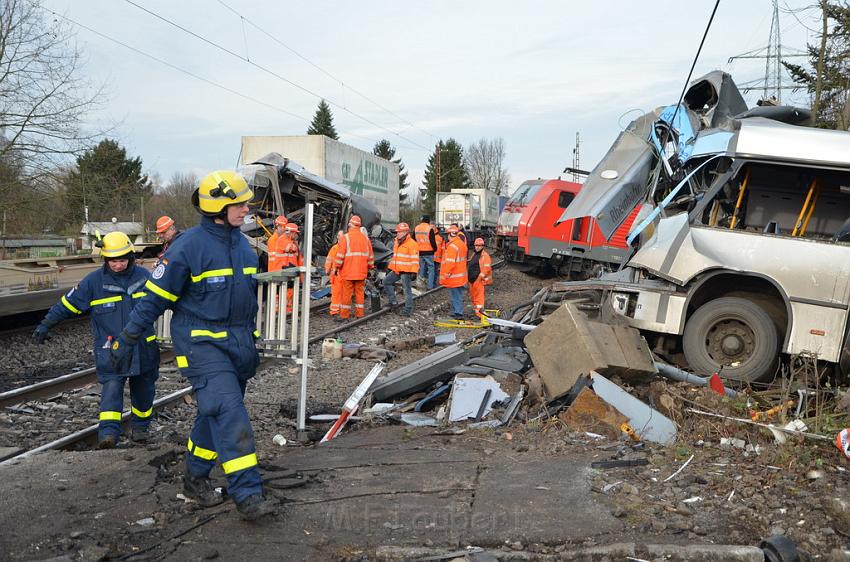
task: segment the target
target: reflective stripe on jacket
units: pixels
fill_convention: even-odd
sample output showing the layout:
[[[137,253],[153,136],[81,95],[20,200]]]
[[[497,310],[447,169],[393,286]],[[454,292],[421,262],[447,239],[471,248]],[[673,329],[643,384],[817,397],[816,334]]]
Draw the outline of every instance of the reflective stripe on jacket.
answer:
[[[368,238],[356,227],[351,227],[339,243],[334,263],[339,272],[340,279],[356,281],[366,279],[369,269],[374,269],[374,259],[372,245]]]
[[[419,252],[417,242],[408,236],[400,245],[397,239],[394,241],[393,256],[388,267],[392,271],[398,273],[407,272],[416,274],[419,270]]]
[[[338,249],[339,244],[337,243],[332,246],[329,251],[324,264],[325,272],[329,275],[331,275],[334,268],[335,259]]]
[[[434,254],[434,261],[437,263],[441,263],[443,259],[444,254],[446,245],[446,240],[439,234],[434,234],[437,242],[437,248]]]
[[[470,280],[470,282],[477,281],[482,281],[484,285],[488,285],[492,284],[492,264],[491,257],[486,250],[482,250],[479,260],[480,273],[476,280]]]
[[[269,264],[268,271],[278,271],[284,267],[283,260],[283,255],[285,250],[291,241],[290,236],[285,233],[278,236],[275,240],[273,246],[269,246]]]
[[[434,226],[428,223],[422,222],[416,226],[414,232],[417,245],[420,254],[433,254],[436,249],[432,244],[430,232],[436,230]]]
[[[467,283],[467,245],[457,236],[450,240],[446,247],[443,260],[440,269],[440,284],[448,288],[461,287]]]
[[[114,274],[105,263],[101,268],[90,273],[76,286],[66,293],[50,310],[44,319],[54,323],[89,312],[93,339],[93,352],[98,375],[114,375],[109,354],[111,342],[121,333],[133,310],[149,293],[144,287],[150,276],[148,271],[134,264],[128,265],[129,271],[123,274]],[[129,372],[121,375],[131,376],[157,369],[159,364],[159,350],[152,321],[140,328],[138,341]]]

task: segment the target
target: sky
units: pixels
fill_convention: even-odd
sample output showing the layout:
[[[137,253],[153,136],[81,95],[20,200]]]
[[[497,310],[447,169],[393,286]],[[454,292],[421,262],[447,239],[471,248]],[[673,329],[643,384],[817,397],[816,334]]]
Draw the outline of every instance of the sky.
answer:
[[[481,138],[503,138],[507,149],[506,163],[513,187],[528,179],[557,177],[570,165],[577,132],[580,136],[580,166],[590,171],[614,141],[619,131],[641,112],[677,102],[715,1],[711,0],[662,0],[528,1],[430,1],[124,0],[42,0],[43,6],[91,29],[72,24],[85,61],[83,72],[94,87],[104,86],[107,98],[86,124],[92,128],[107,126],[132,155],[141,157],[147,170],[166,181],[174,174],[235,167],[242,135],[304,135],[321,97],[330,102],[341,141],[369,151],[383,137],[396,147],[414,188],[420,187],[428,156],[439,139],[453,138],[465,146]],[[722,0],[694,71],[694,78],[715,69],[728,71],[739,84],[763,78],[765,60],[728,58],[767,46],[772,16],[771,0]],[[818,25],[815,10],[790,13],[811,1],[780,0],[780,26],[784,52],[803,49]],[[107,35],[178,68],[181,72],[96,34]],[[782,101],[806,104],[806,94],[785,91]],[[226,49],[229,53],[162,20],[157,15]],[[753,106],[761,91],[744,95]]]

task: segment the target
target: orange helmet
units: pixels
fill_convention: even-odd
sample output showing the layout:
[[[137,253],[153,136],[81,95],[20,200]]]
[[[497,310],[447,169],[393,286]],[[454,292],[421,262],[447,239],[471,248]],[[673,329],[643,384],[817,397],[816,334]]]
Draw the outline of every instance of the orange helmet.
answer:
[[[299,231],[298,225],[295,223],[289,222],[285,225],[285,229],[287,232],[291,232],[298,233]]]
[[[484,239],[479,237],[480,238],[476,238],[474,242],[474,245],[485,245],[485,243]]]
[[[174,225],[174,221],[171,217],[167,216],[161,216],[156,222],[156,233],[160,234],[165,232],[172,226]]]
[[[447,233],[450,234],[457,234],[459,231],[457,225],[451,224],[447,229]]]
[[[353,226],[358,228],[361,227],[361,218],[357,215],[353,215],[350,220],[349,223],[350,226]]]
[[[396,229],[396,233],[400,233],[405,232],[409,233],[410,229],[409,225],[406,222],[402,222],[397,225]]]
[[[275,226],[285,226],[288,224],[288,220],[285,216],[281,215],[275,218],[274,222]]]

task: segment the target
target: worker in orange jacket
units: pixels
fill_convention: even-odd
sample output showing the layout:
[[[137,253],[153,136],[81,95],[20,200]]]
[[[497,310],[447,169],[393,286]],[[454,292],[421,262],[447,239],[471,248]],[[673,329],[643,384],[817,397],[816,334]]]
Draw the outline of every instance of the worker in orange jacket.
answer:
[[[342,285],[338,275],[335,271],[334,262],[339,247],[339,243],[345,235],[344,231],[340,230],[337,234],[337,243],[332,246],[329,251],[325,261],[325,270],[329,277],[331,288],[331,302],[329,310],[330,315],[334,316],[339,314],[341,301],[341,291]]]
[[[274,225],[274,230],[267,242],[268,265],[267,267],[268,271],[277,271],[282,269],[282,251],[288,245],[288,237],[285,230],[288,221],[286,217],[282,215],[275,218]],[[281,241],[285,237],[287,240]]]
[[[282,250],[280,253],[281,269],[291,267],[300,267],[304,265],[304,260],[298,243],[299,239],[299,229],[297,224],[289,222],[285,227],[285,238],[287,241],[285,248],[278,240],[278,247]],[[292,308],[293,288],[287,288],[287,305],[286,309],[287,313],[292,313]],[[303,274],[302,273],[301,280],[303,284]],[[301,290],[307,290],[306,286]]]
[[[465,243],[458,235],[459,231],[457,225],[451,224],[447,230],[449,240],[444,253],[440,276],[440,284],[449,290],[452,309],[452,317],[456,319],[464,319],[463,289],[467,283],[467,247]]]
[[[357,215],[353,215],[350,220],[348,230],[340,241],[334,261],[335,267],[335,274],[339,275],[342,285],[339,320],[343,321],[348,319],[351,314],[351,302],[353,297],[355,302],[354,307],[356,317],[363,317],[365,313],[365,284],[369,270],[374,269],[374,257],[371,243],[367,236],[361,232],[361,218]]]
[[[492,284],[492,263],[490,255],[484,249],[485,243],[482,238],[476,238],[474,242],[474,250],[469,258],[467,266],[470,298],[473,306],[473,311],[477,316],[481,316],[485,303],[485,286]]]
[[[394,284],[400,280],[404,291],[405,299],[404,310],[400,313],[404,316],[411,316],[413,308],[412,284],[419,270],[419,250],[417,241],[410,237],[410,229],[407,223],[402,222],[397,225],[392,258],[388,267],[390,271],[383,280],[384,289],[391,307],[396,308],[397,304]]]

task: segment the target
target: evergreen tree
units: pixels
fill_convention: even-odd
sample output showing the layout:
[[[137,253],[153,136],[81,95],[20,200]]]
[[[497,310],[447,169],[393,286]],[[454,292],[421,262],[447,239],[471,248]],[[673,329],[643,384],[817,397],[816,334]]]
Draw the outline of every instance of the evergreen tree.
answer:
[[[440,191],[447,192],[456,188],[468,188],[470,183],[464,165],[463,148],[458,142],[451,138],[444,142],[440,141],[433,152],[429,157],[428,163],[424,174],[423,186],[420,190],[422,197],[422,211],[434,215],[436,210],[437,172],[437,159],[440,155]]]
[[[337,132],[333,124],[333,115],[329,106],[323,98],[319,104],[312,121],[307,131],[307,135],[324,135],[335,140],[339,139]]]
[[[817,45],[808,44],[809,67],[782,61],[795,82],[806,88],[812,99],[812,109],[815,126],[825,128],[847,130],[850,126],[850,67],[847,63],[847,54],[850,50],[850,7],[844,2],[833,2],[821,0],[822,26]]]
[[[106,139],[93,148],[84,152],[76,161],[76,169],[70,171],[63,181],[65,188],[65,201],[70,219],[77,222],[84,221],[84,205],[88,205],[90,221],[107,220],[114,216],[123,220],[129,220],[133,214],[140,220],[142,201],[147,201],[152,194],[153,188],[148,176],[142,173],[142,161],[140,157],[129,158],[125,149],[115,141]]]
[[[399,165],[399,204],[401,208],[410,204],[408,200],[409,196],[406,190],[408,186],[407,179],[408,175],[402,162],[401,158],[395,158],[396,150],[387,139],[383,139],[376,143],[373,149],[373,154]]]

